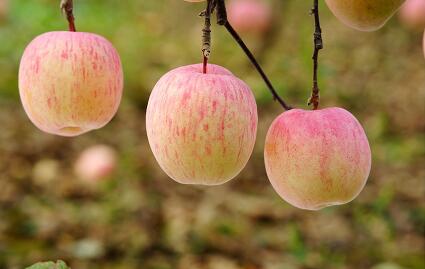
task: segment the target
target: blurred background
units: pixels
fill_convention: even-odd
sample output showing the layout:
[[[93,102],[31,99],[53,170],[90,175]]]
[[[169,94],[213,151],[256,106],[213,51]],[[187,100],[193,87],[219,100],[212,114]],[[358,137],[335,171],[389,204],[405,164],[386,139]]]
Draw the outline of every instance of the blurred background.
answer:
[[[313,212],[297,209],[284,202],[273,190],[267,179],[263,162],[264,136],[273,119],[283,112],[281,107],[273,101],[264,84],[241,51],[223,28],[213,25],[213,48],[211,62],[224,66],[250,85],[257,98],[259,109],[259,132],[254,154],[241,174],[228,184],[216,187],[185,186],[175,183],[162,172],[153,157],[148,144],[145,129],[145,110],[150,91],[161,76],[172,68],[201,61],[200,43],[203,21],[196,15],[205,8],[203,3],[188,3],[181,0],[75,0],[76,30],[98,33],[106,37],[115,45],[122,58],[125,74],[125,93],[119,112],[112,122],[104,128],[76,138],[63,138],[43,133],[34,127],[25,114],[19,100],[17,77],[20,58],[26,45],[42,32],[67,29],[67,23],[58,8],[60,0],[0,0],[0,269],[20,269],[38,261],[62,259],[75,269],[323,269],[424,269],[425,189],[425,64],[422,48],[423,29],[417,29],[404,25],[396,15],[381,31],[369,33],[355,31],[341,24],[321,2],[321,12],[325,48],[320,55],[320,81],[322,107],[339,106],[350,110],[363,125],[369,138],[373,154],[373,166],[367,186],[356,200],[346,205]],[[311,87],[313,18],[308,15],[313,1],[285,0],[265,1],[268,23],[253,29],[241,24],[242,35],[263,66],[281,95],[292,105],[305,109]],[[99,144],[108,145],[109,166],[102,179],[85,180],[76,165],[84,149]]]

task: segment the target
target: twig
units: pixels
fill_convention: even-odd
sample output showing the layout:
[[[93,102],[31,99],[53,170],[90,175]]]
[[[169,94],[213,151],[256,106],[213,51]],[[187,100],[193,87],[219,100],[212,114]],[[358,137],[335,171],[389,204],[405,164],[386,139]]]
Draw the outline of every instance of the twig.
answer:
[[[61,0],[60,7],[63,13],[64,14],[66,15],[69,25],[69,31],[75,32],[76,31],[75,22],[74,24],[75,19],[73,13],[73,0]]]
[[[207,66],[208,62],[211,52],[211,15],[215,7],[215,0],[207,0],[207,6],[205,10],[199,15],[205,17],[205,20],[204,27],[202,30],[203,34],[202,35],[202,43],[203,63],[203,73],[206,74],[207,72]]]
[[[227,14],[225,4],[225,0],[217,0],[217,23],[224,26],[238,44],[242,49],[256,69],[259,73],[269,89],[273,96],[274,100],[279,102],[286,111],[292,109],[279,95],[275,89],[267,76],[258,62],[255,57],[249,49],[236,31],[227,20]]]
[[[238,34],[230,24],[229,22],[226,22],[225,27],[232,36],[243,50],[263,79],[271,92],[274,98],[274,100],[277,100],[282,106],[285,110],[289,110],[293,108],[287,105],[285,101],[280,97],[274,88],[272,84],[260,65],[256,60],[254,56],[247,46],[245,44]]]
[[[318,0],[314,0],[314,5],[311,11],[311,14],[314,14],[315,27],[314,38],[314,51],[312,59],[313,59],[313,82],[312,93],[307,105],[313,105],[314,110],[318,109],[319,104],[320,100],[320,90],[318,86],[318,60],[319,52],[323,47],[322,32],[320,24],[319,8],[318,4]]]

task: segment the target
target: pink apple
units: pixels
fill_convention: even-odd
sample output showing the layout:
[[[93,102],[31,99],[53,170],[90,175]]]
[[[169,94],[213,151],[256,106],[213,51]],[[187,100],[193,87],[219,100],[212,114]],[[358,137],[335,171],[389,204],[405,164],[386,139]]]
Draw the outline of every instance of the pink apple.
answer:
[[[249,87],[225,68],[215,65],[209,64],[207,74],[203,74],[202,64],[179,67],[171,71],[161,78],[152,91],[147,108],[146,121],[147,133],[150,145],[156,159],[163,170],[172,178],[178,182],[185,184],[192,184],[215,185],[221,184],[233,178],[244,168],[252,153],[256,138],[257,122],[257,111],[255,99]]]
[[[0,20],[4,19],[7,15],[9,11],[9,0],[0,0]]]
[[[402,22],[406,25],[412,28],[422,29],[425,28],[425,0],[407,0],[401,7],[401,8],[399,12],[399,16]]]
[[[354,199],[361,191],[365,185],[371,169],[371,153],[368,141],[363,128],[352,114],[342,108],[329,108],[324,110],[309,111],[294,109],[283,113],[274,121],[267,134],[265,145],[265,162],[267,174],[271,183],[278,194],[289,203],[302,209],[317,210],[329,206],[347,203]]]
[[[107,178],[116,170],[117,162],[116,153],[114,149],[108,146],[104,145],[95,145],[84,150],[81,154],[76,162],[75,167],[75,172],[77,176],[83,180],[86,180],[90,182],[96,182],[103,179]]]
[[[22,104],[31,121],[40,129],[48,133],[66,136],[76,136],[102,127],[108,123],[116,113],[120,103],[123,87],[123,73],[120,58],[117,52],[109,41],[102,37],[91,33],[75,32],[48,32],[37,37],[28,45],[22,57],[19,72],[19,87]]]
[[[229,2],[227,12],[228,10],[228,17],[229,21],[236,30],[243,33],[247,33],[260,34],[265,32],[271,27],[272,21],[272,9],[267,3],[262,0],[233,0]]]

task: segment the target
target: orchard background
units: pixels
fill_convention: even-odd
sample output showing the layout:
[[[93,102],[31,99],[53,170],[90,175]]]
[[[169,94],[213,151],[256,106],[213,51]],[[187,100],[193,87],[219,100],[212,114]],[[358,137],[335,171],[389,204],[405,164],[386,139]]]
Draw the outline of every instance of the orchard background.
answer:
[[[211,63],[220,64],[248,83],[254,91],[259,108],[259,126],[256,147],[248,165],[236,179],[218,187],[198,187],[179,185],[167,177],[158,167],[148,145],[145,128],[145,110],[150,92],[159,77],[174,67],[201,62],[200,37],[203,21],[197,15],[205,5],[186,3],[180,0],[106,0],[76,1],[74,10],[79,30],[101,34],[113,43],[122,57],[125,75],[124,98],[116,118],[104,128],[73,139],[47,135],[36,129],[27,118],[20,103],[17,82],[19,60],[25,47],[36,35],[53,30],[66,30],[66,23],[59,13],[57,0],[11,0],[8,9],[0,13],[0,229],[0,268],[19,269],[39,261],[62,259],[75,269],[117,268],[170,269],[265,269],[326,268],[421,269],[425,267],[424,249],[425,203],[425,164],[424,128],[425,66],[421,47],[422,31],[412,30],[400,24],[396,16],[380,31],[369,33],[357,32],[341,24],[321,1],[321,14],[325,49],[321,51],[319,77],[323,107],[336,105],[350,110],[362,123],[367,133],[373,153],[372,172],[366,187],[356,200],[346,205],[313,212],[296,209],[280,199],[270,186],[264,170],[263,157],[264,136],[273,119],[282,112],[282,108],[272,100],[262,80],[225,30],[214,24]],[[270,0],[274,14],[272,30],[261,37],[247,34],[243,35],[282,96],[292,105],[304,108],[311,89],[312,18],[308,14],[312,3],[306,1]],[[118,153],[118,168],[111,178],[96,184],[83,183],[74,173],[74,163],[83,149],[96,144],[111,145]]]

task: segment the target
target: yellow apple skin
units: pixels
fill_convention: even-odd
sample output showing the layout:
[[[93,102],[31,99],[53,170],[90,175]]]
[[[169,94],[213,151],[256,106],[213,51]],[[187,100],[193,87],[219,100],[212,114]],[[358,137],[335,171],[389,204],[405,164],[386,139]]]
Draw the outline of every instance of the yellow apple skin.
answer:
[[[104,126],[113,118],[120,104],[123,88],[123,73],[119,55],[111,43],[102,37],[91,33],[77,32],[48,32],[37,37],[27,46],[21,60],[19,71],[19,89],[22,104],[30,120],[41,130],[48,133],[63,136],[76,136]]]
[[[390,19],[403,3],[406,0],[325,0],[329,8],[338,19],[349,27],[362,31],[374,31],[380,28]]]
[[[361,125],[352,114],[342,108],[329,108],[313,111],[295,109],[282,113],[272,124],[266,137],[264,157],[266,169],[269,180],[276,191],[285,201],[301,209],[316,210],[329,206],[348,203],[358,196],[365,185],[371,169],[371,152],[367,137]]]
[[[222,184],[237,176],[247,163],[252,153],[255,142],[258,118],[255,99],[249,87],[225,68],[208,63],[208,70],[205,75],[202,71],[202,64],[196,64],[177,68],[167,73],[158,81],[151,94],[148,104],[146,115],[146,128],[150,146],[156,159],[163,170],[174,180],[183,184],[214,185]]]

